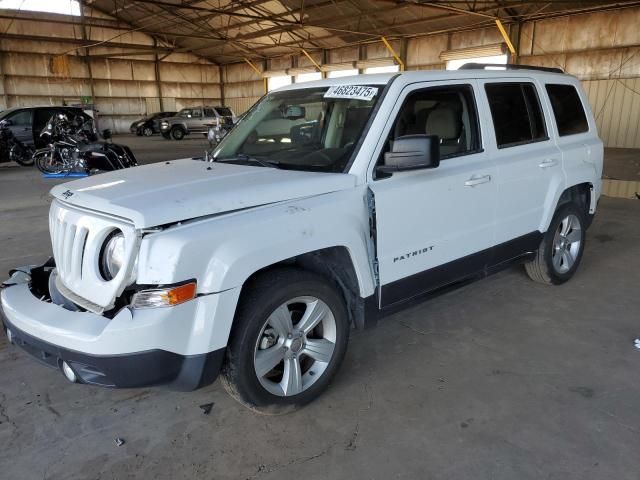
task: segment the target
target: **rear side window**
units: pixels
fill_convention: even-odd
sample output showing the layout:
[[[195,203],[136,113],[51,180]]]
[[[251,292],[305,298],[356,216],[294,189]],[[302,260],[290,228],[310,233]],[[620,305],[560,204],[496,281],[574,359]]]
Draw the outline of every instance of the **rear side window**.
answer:
[[[496,83],[484,85],[490,106],[498,147],[505,148],[548,139],[538,95],[533,83]]]
[[[232,111],[227,107],[215,107],[215,108],[217,112],[220,116],[225,116],[229,117],[233,115]]]
[[[560,136],[564,136],[587,132],[588,130],[588,124],[586,116],[581,100],[575,87],[571,85],[547,84],[546,89],[550,99],[559,133]]]
[[[23,110],[5,118],[11,120],[14,126],[20,126],[31,127],[31,122],[32,110]]]

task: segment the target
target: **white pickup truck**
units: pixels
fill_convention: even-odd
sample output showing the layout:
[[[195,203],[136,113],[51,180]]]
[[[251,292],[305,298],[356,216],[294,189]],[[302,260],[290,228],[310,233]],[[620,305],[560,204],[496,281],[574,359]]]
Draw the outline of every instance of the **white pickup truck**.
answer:
[[[557,71],[511,66],[498,72],[478,67],[454,71],[431,71],[350,77],[292,85],[264,96],[207,158],[177,160],[104,174],[54,187],[49,221],[54,257],[45,264],[15,269],[1,291],[2,320],[10,341],[63,372],[70,381],[113,387],[165,384],[187,391],[212,383],[220,372],[231,394],[254,409],[291,408],[314,399],[329,385],[345,355],[350,329],[371,326],[386,311],[516,263],[524,264],[532,280],[560,285],[574,275],[583,254],[586,230],[595,212],[601,189],[603,149],[586,97],[577,79]],[[284,131],[261,135],[261,122],[273,120],[274,112],[296,122],[280,122]]]

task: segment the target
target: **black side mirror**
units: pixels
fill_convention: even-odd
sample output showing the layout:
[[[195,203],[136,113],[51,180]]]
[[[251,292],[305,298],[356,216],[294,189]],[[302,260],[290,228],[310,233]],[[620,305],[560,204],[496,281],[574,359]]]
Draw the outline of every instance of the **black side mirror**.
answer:
[[[104,129],[102,132],[102,137],[106,140],[111,139],[112,137],[112,133],[110,129]]]
[[[384,154],[384,164],[377,167],[378,172],[389,174],[396,172],[411,170],[438,168],[440,161],[440,141],[438,135],[432,135],[419,134],[399,137],[394,141],[392,151]]]

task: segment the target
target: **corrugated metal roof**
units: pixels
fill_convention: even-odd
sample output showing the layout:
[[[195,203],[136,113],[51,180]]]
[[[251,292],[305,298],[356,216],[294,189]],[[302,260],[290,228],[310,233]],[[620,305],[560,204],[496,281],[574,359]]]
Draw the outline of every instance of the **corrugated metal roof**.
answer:
[[[610,1],[582,1],[560,0],[543,2],[510,0],[496,1],[464,1],[432,2],[417,0],[198,0],[137,0],[117,2],[110,0],[86,0],[86,4],[121,21],[151,34],[165,43],[220,63],[236,62],[244,58],[261,59],[300,52],[301,47],[309,51],[334,48],[379,40],[381,34],[390,39],[423,35],[492,25],[496,17],[507,23],[593,9],[614,4]],[[616,5],[639,2],[615,2]]]

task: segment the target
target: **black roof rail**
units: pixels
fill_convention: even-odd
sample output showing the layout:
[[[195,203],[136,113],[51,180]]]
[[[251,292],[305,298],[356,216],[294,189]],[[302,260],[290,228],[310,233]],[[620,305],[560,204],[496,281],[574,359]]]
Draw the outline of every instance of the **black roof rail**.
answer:
[[[531,70],[548,72],[553,73],[564,73],[563,69],[552,67],[545,67],[528,65],[520,64],[503,64],[483,63],[479,63],[471,62],[463,65],[458,69],[463,70],[474,70],[479,69],[484,70],[488,67],[494,68],[498,68],[508,70]]]

